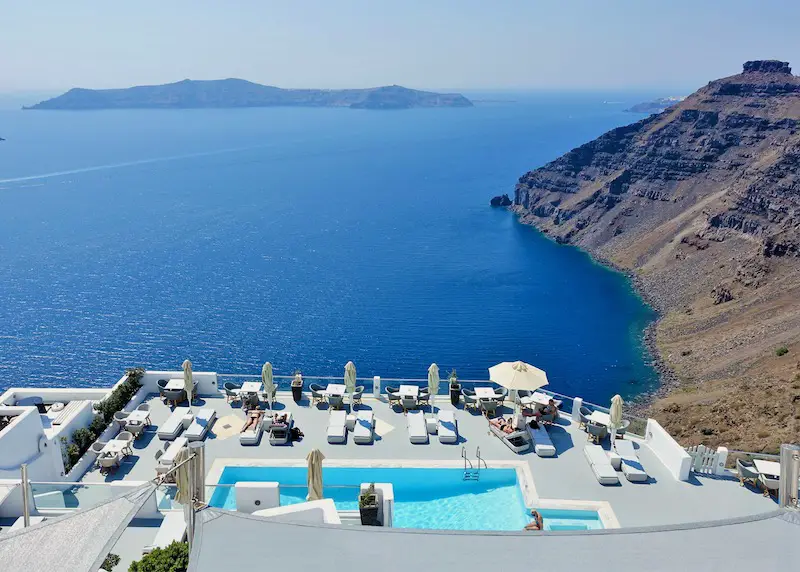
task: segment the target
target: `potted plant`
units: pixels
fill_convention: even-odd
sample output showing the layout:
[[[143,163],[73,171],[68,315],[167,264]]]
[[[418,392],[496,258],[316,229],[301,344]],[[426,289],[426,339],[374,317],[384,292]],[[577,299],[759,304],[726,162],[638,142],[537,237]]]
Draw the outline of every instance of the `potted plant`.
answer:
[[[456,370],[454,368],[449,375],[450,399],[452,405],[457,406],[460,400],[461,385],[458,382]]]
[[[303,389],[304,384],[300,370],[296,370],[294,374],[294,378],[291,383],[291,389],[294,402],[301,402]]]
[[[360,517],[362,525],[371,526],[380,526],[381,524],[378,519],[378,503],[377,496],[375,492],[375,483],[371,483],[364,492],[359,495],[359,507]]]

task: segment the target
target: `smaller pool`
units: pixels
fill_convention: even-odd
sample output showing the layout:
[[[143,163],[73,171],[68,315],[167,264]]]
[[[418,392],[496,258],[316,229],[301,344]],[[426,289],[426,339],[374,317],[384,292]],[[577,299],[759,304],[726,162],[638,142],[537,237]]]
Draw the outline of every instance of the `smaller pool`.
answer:
[[[595,530],[604,528],[597,512],[588,510],[556,509],[535,509],[541,514],[545,530],[550,530],[554,531],[563,530]]]

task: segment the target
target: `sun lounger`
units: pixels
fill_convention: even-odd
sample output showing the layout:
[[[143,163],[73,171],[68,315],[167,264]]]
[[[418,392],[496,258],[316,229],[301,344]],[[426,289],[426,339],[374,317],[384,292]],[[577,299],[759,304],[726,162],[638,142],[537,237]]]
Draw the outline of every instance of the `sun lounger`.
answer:
[[[629,482],[644,482],[648,480],[648,475],[641,464],[634,448],[632,441],[623,439],[616,439],[613,446],[615,451],[621,458],[621,470]]]
[[[170,512],[166,513],[162,521],[155,538],[152,544],[144,547],[143,554],[151,553],[155,548],[165,548],[173,542],[182,542],[186,535],[186,525],[184,520],[183,511],[178,512]]]
[[[346,411],[342,410],[332,410],[329,416],[329,421],[327,433],[327,439],[329,443],[335,444],[346,443]]]
[[[600,445],[587,444],[584,448],[584,454],[598,481],[601,485],[611,485],[620,483],[618,477],[604,449]]]
[[[517,453],[521,453],[527,451],[530,447],[532,443],[531,437],[527,430],[517,430],[512,433],[506,433],[490,423],[489,426],[491,432],[496,436],[514,452]]]
[[[161,425],[158,430],[158,437],[162,440],[174,440],[183,430],[183,417],[188,413],[189,409],[184,407],[180,408],[176,408],[166,422]]]
[[[24,529],[24,517],[18,517],[15,521],[11,527],[7,529],[10,532]],[[42,522],[46,520],[45,517],[37,516],[29,516],[29,525],[33,526]]]
[[[184,435],[189,441],[202,440],[206,435],[210,427],[213,423],[216,417],[216,413],[214,409],[210,408],[203,408],[198,411],[191,425],[186,431]]]
[[[410,442],[413,444],[426,444],[429,442],[429,438],[424,413],[421,411],[412,411],[407,414],[407,425]]]
[[[265,415],[263,413],[259,418],[254,427],[252,427],[246,431],[241,431],[239,438],[241,445],[258,445],[260,441],[263,432]]]
[[[356,444],[369,444],[373,442],[374,428],[374,413],[370,410],[361,410],[357,412],[357,417],[353,432],[353,439]]]
[[[291,413],[286,413],[286,421],[282,423],[274,423],[271,419],[268,430],[269,432],[269,441],[271,445],[283,445],[288,444],[291,440],[291,430],[293,423],[293,421]]]
[[[454,412],[450,410],[439,410],[437,426],[439,439],[440,443],[452,444],[458,442],[458,428]]]
[[[535,429],[528,425],[528,430],[534,442],[534,449],[537,455],[541,457],[551,457],[556,455],[556,450],[548,433],[544,425],[540,423],[537,429]]]

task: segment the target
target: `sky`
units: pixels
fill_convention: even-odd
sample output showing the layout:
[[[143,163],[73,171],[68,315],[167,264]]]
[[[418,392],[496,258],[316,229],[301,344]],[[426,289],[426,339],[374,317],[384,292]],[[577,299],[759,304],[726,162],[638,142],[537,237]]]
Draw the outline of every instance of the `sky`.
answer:
[[[800,72],[800,0],[453,0],[139,0],[128,2],[69,0],[2,0],[0,27],[0,93],[66,90],[72,87],[107,88],[195,79],[237,77],[282,87],[339,88],[399,84],[414,88],[499,89],[558,89],[698,88],[712,79],[738,73],[747,59],[779,59],[791,61]]]

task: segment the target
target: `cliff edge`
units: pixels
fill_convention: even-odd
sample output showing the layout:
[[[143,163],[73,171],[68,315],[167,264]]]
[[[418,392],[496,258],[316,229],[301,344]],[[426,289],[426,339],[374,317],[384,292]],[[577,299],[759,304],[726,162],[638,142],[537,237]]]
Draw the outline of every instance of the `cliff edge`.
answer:
[[[608,133],[519,178],[512,207],[523,222],[534,225],[559,242],[574,244],[635,275],[642,292],[662,314],[655,331],[655,347],[664,363],[675,373],[678,383],[652,405],[651,413],[685,443],[722,443],[753,451],[773,451],[780,442],[795,442],[800,434],[800,214],[800,80],[785,61],[746,61],[742,73],[712,82],[665,111]]]

